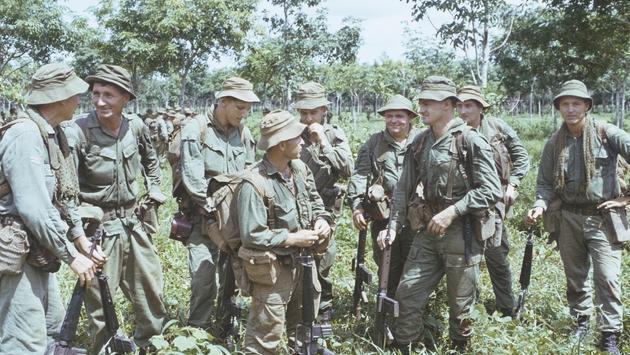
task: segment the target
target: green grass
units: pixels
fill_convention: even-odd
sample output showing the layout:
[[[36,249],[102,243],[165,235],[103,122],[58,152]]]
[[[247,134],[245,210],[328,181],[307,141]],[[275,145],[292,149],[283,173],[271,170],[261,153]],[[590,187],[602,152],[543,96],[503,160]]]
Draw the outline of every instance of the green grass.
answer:
[[[483,263],[480,283],[481,297],[473,313],[475,321],[471,352],[481,354],[559,354],[596,353],[597,332],[593,331],[580,345],[567,337],[573,321],[569,315],[565,294],[565,280],[559,255],[544,237],[538,237],[536,242],[530,291],[522,321],[518,322],[486,311],[493,308],[493,295],[489,278]],[[176,208],[175,201],[169,200],[160,210],[161,227],[154,240],[162,261],[165,282],[164,297],[170,317],[174,320],[165,334],[155,341],[163,347],[162,354],[221,353],[207,334],[185,326],[190,288],[187,264],[187,249],[180,244],[168,239],[171,217]],[[339,354],[380,354],[385,353],[372,343],[369,336],[374,320],[374,302],[377,289],[376,280],[369,288],[370,305],[364,311],[365,319],[355,320],[351,313],[351,299],[354,275],[351,269],[351,261],[354,256],[357,232],[352,228],[349,209],[345,206],[336,231],[339,252],[332,274],[335,287],[335,304],[334,336],[326,340],[329,348]],[[508,117],[507,121],[511,123],[523,138],[532,160],[532,169],[519,187],[520,196],[515,207],[515,217],[508,222],[511,246],[510,259],[514,282],[514,292],[519,291],[518,279],[525,240],[523,233],[518,231],[522,226],[522,218],[533,202],[537,167],[544,142],[553,129],[551,119]],[[435,339],[438,353],[446,353],[448,343],[447,326],[448,312],[443,282],[427,307],[426,320],[426,335]],[[361,120],[354,125],[351,121],[333,123],[340,124],[348,135],[354,153],[371,133],[383,128],[381,119]],[[119,291],[116,297],[118,314],[126,334],[132,334],[133,312]],[[66,267],[59,274],[64,299],[68,300],[75,280]],[[626,286],[629,281],[630,260],[624,258],[621,284]],[[84,317],[78,335],[79,343],[85,345],[89,343]],[[170,172],[167,168],[164,172],[163,191],[170,192]],[[622,352],[630,353],[630,344],[625,334],[621,339]],[[246,121],[255,133],[260,117],[256,115]],[[370,268],[376,275],[376,267],[371,259],[370,245],[368,244],[366,256]],[[622,299],[625,306],[630,306],[629,294],[625,293]],[[626,316],[623,327],[630,327]],[[596,330],[594,319],[590,329]],[[423,354],[423,349],[416,350]]]

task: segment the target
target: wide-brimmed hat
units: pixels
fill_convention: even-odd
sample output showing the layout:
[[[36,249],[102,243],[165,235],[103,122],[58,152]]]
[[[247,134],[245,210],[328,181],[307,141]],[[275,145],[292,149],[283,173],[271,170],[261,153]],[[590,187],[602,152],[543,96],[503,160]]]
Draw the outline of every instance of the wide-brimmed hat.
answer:
[[[266,150],[284,141],[295,138],[302,134],[302,133],[307,126],[299,122],[299,120],[288,112],[283,110],[275,110],[264,116],[260,124],[260,130],[261,138],[257,146],[260,150]]]
[[[414,111],[413,103],[405,97],[399,94],[391,96],[383,107],[379,108],[377,112],[382,116],[384,116],[386,111],[393,110],[405,110],[411,113],[413,117],[417,117],[418,113]]]
[[[309,110],[324,106],[331,104],[331,102],[327,100],[325,88],[321,84],[314,82],[308,82],[303,84],[298,88],[297,97],[297,101],[293,105],[294,108],[299,110],[302,109]]]
[[[457,96],[456,87],[453,81],[443,76],[429,76],[423,81],[419,94],[413,99],[416,101],[423,99],[438,101],[442,101],[451,98],[457,101],[460,99]]]
[[[133,88],[131,75],[126,69],[119,66],[108,64],[103,64],[98,66],[95,74],[89,76],[85,79],[91,86],[95,82],[103,82],[115,85],[127,92],[131,95],[131,100],[136,98]]]
[[[230,77],[223,83],[222,90],[216,94],[216,98],[227,97],[232,97],[242,101],[251,103],[260,101],[256,94],[253,91],[253,86],[248,80],[238,77]]]
[[[581,98],[587,100],[589,104],[589,110],[592,106],[593,102],[592,98],[589,94],[586,85],[582,82],[578,80],[570,80],[563,83],[560,89],[560,93],[555,96],[553,100],[554,105],[556,109],[559,109],[559,99],[566,96],[571,96]]]
[[[484,98],[479,86],[471,85],[466,85],[459,90],[458,97],[461,102],[469,100],[474,100],[481,104],[484,109],[491,106]]]
[[[75,74],[74,69],[62,63],[52,63],[44,65],[37,70],[32,77],[26,95],[26,104],[31,105],[39,105],[62,101],[78,94],[84,93],[88,89],[89,85]]]

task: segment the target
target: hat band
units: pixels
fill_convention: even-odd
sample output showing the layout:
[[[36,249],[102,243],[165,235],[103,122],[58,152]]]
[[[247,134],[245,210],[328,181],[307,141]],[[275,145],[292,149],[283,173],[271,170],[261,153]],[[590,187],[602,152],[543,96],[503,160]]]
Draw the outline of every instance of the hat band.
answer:
[[[423,84],[422,87],[422,91],[444,91],[451,92],[455,94],[456,94],[456,92],[453,87],[453,86],[446,84],[436,84],[432,83],[430,84]]]

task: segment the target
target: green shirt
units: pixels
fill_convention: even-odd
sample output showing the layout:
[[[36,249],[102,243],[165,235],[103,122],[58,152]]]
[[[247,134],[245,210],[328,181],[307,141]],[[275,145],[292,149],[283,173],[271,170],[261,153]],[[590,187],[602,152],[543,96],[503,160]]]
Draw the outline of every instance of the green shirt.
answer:
[[[182,182],[188,195],[198,206],[205,206],[207,186],[210,178],[223,174],[233,174],[244,170],[246,166],[255,163],[255,144],[250,131],[247,127],[232,128],[227,132],[218,127],[213,117],[210,113],[207,118],[207,127],[203,144],[200,139],[201,133],[199,122],[200,117],[188,120],[182,129],[181,152],[181,158]]]
[[[335,196],[330,196],[329,190],[333,188],[335,183],[341,178],[348,178],[352,173],[354,164],[349,144],[345,134],[337,125],[323,124],[325,134],[330,144],[331,145],[322,145],[311,142],[306,131],[302,134],[305,144],[300,158],[312,170],[317,190],[322,197],[326,207],[330,209],[334,204]]]
[[[430,204],[435,204],[439,205],[448,204],[447,184],[451,162],[451,142],[456,138],[457,134],[463,134],[468,147],[467,151],[468,156],[467,160],[472,166],[472,176],[468,176],[472,182],[469,190],[465,180],[459,169],[453,169],[453,182],[452,201],[459,216],[472,212],[484,210],[494,205],[502,196],[502,190],[492,155],[491,149],[485,138],[473,129],[468,129],[463,120],[456,118],[451,121],[448,129],[437,141],[433,135],[432,129],[428,129],[417,135],[408,150],[403,163],[403,170],[397,185],[394,201],[394,207],[393,228],[400,230],[405,222],[408,203],[420,182],[424,188],[424,199]]]
[[[495,118],[483,117],[477,130],[491,143],[495,140],[502,140],[509,153],[510,158],[512,163],[512,167],[508,183],[516,187],[518,187],[522,179],[529,170],[529,157],[525,148],[514,129],[502,120]]]
[[[50,164],[50,157],[37,124],[33,121],[25,121],[16,124],[6,131],[0,141],[0,183],[8,182],[11,192],[0,198],[0,215],[8,215],[19,216],[29,232],[29,236],[37,240],[40,245],[50,251],[65,263],[70,264],[78,253],[75,247],[66,237],[69,228],[52,201],[56,190],[56,178]],[[19,118],[27,118],[44,121],[47,133],[56,137],[55,130],[34,110],[28,109],[25,115],[21,114]],[[70,215],[78,218],[78,212],[75,205],[67,207]],[[84,235],[82,230],[73,229],[69,237]],[[70,221],[72,225],[77,225],[76,220]],[[77,226],[81,228],[80,221]]]
[[[391,194],[399,178],[403,168],[403,161],[408,147],[420,130],[412,128],[404,142],[397,142],[389,133],[386,129],[371,136],[366,143],[361,146],[357,156],[355,168],[352,176],[350,177],[348,187],[348,199],[353,210],[361,207],[361,200],[366,189],[368,173],[373,181],[383,174],[383,186],[387,194]]]
[[[252,168],[254,174],[259,174],[270,184],[273,191],[273,224],[270,228],[268,221],[268,212],[262,197],[251,183],[246,180],[240,185],[237,201],[239,207],[238,216],[242,245],[248,248],[263,250],[270,250],[279,255],[290,255],[298,250],[294,247],[287,248],[282,245],[287,239],[289,233],[298,231],[300,229],[312,229],[316,218],[325,218],[330,224],[332,217],[325,209],[321,198],[315,189],[312,172],[299,160],[294,160],[289,163],[292,171],[292,179],[287,180],[269,161],[266,156]]]
[[[582,136],[575,138],[566,132],[567,155],[564,163],[565,185],[564,191],[556,191],[554,187],[555,149],[558,134],[561,134],[562,130],[557,131],[545,144],[538,172],[537,180],[536,201],[533,207],[541,207],[545,210],[553,198],[558,197],[566,204],[581,205],[588,205],[597,204],[621,196],[620,186],[617,180],[617,154],[630,161],[630,135],[612,124],[605,124],[607,144],[603,143],[601,137],[596,133],[593,144],[593,152],[595,160],[595,171],[585,193],[581,191],[580,187],[585,179]],[[589,123],[596,127],[594,122]]]
[[[149,194],[161,195],[160,188],[161,173],[156,153],[150,139],[150,133],[148,128],[138,116],[125,114],[124,113],[118,135],[101,125],[94,110],[88,114],[79,117],[69,124],[63,125],[77,165],[80,187],[80,200],[105,209],[132,206],[138,201],[140,192],[138,184],[138,177],[143,176],[145,181],[145,186]],[[107,233],[117,234],[112,228]],[[112,223],[105,223],[106,229]]]

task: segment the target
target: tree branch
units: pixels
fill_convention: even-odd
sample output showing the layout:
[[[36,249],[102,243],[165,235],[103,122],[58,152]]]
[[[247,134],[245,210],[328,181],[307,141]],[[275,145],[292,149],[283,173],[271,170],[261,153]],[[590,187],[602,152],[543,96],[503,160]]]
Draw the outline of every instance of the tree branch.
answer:
[[[490,53],[493,53],[500,49],[506,45],[509,38],[511,34],[515,17],[512,13],[510,21],[510,25],[507,33],[504,39],[501,44],[494,48],[490,49]]]

